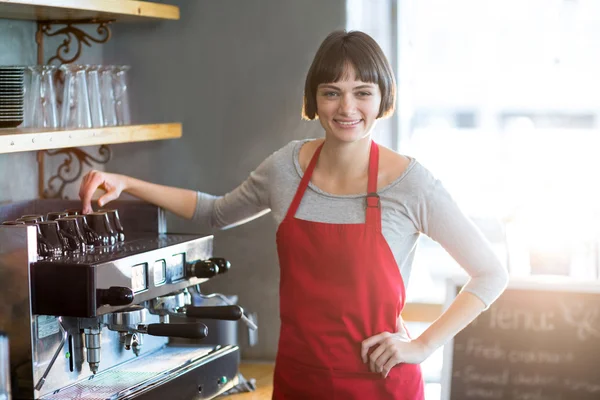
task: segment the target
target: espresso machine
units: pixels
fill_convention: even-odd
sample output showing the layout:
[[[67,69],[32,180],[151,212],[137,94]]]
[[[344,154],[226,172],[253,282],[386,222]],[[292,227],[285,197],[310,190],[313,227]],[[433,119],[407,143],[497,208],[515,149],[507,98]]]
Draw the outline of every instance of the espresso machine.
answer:
[[[0,331],[6,331],[9,339],[13,399],[211,399],[237,385],[240,351],[237,345],[204,345],[201,340],[208,334],[206,326],[197,319],[247,320],[242,308],[236,305],[197,307],[191,305],[192,294],[198,295],[202,283],[227,271],[230,266],[226,259],[213,257],[213,236],[167,234],[164,210],[145,203],[130,201],[115,202],[113,208],[82,217],[77,215],[78,202],[58,200],[34,200],[0,207],[0,253]],[[190,339],[181,344],[180,338]]]

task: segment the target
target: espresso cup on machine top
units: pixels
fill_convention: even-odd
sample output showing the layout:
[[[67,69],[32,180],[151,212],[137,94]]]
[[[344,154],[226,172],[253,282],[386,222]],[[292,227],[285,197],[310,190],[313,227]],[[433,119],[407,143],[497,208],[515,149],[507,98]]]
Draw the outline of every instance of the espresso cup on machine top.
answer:
[[[80,230],[83,235],[85,242],[86,246],[90,249],[95,247],[104,245],[99,235],[94,231],[90,227],[87,222],[85,215],[80,214],[76,215],[70,215],[65,219],[73,219],[78,221],[78,225]]]
[[[69,244],[66,238],[61,234],[57,221],[43,221],[41,222],[37,222],[36,224],[42,237],[47,243],[47,244],[51,249],[52,255],[61,255],[65,251],[70,250]]]
[[[100,209],[99,212],[103,212],[107,214],[112,228],[116,232],[117,236],[118,242],[124,242],[125,238],[124,230],[120,220],[119,214],[117,209]]]
[[[64,211],[68,216],[81,215],[83,214],[81,209],[73,208],[69,209],[65,209]]]
[[[45,216],[41,215],[30,214],[28,215],[24,215],[16,219],[16,221],[21,221],[26,223],[27,224],[41,222],[45,220]]]
[[[86,240],[82,231],[79,225],[79,221],[75,218],[63,217],[55,220],[58,224],[61,233],[66,240],[66,242],[68,245],[68,250],[74,252],[86,252]]]
[[[36,227],[37,235],[37,251],[39,256],[46,257],[57,256],[62,254],[63,250],[62,244],[60,240],[56,240],[52,242],[44,237],[36,219],[32,217],[26,217],[25,220],[21,220],[22,216],[14,222],[19,222]]]
[[[59,218],[65,217],[68,216],[67,212],[62,211],[64,212],[53,212],[47,213],[46,218],[49,221],[53,221]]]
[[[93,212],[85,215],[86,220],[91,229],[97,234],[98,234],[101,240],[103,246],[111,246],[117,244],[117,233],[112,229],[109,218],[108,214],[104,212]]]

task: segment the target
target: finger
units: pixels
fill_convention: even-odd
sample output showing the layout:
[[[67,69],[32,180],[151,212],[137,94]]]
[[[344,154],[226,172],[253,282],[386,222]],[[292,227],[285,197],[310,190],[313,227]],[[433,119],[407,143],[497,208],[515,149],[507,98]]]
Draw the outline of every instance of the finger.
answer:
[[[389,332],[383,332],[373,336],[364,340],[361,345],[361,357],[364,364],[368,361],[368,352],[371,347],[377,344],[382,340],[391,335]]]
[[[386,378],[393,367],[401,362],[400,358],[396,355],[392,355],[386,362],[383,367],[382,374],[384,378]]]
[[[385,371],[385,366],[389,361],[391,359],[394,357],[394,352],[390,350],[391,351],[386,351],[378,360],[376,367],[377,368],[376,372],[380,373],[384,378],[387,374]]]
[[[87,186],[91,178],[95,171],[93,170],[84,175],[81,182],[79,190],[79,195],[80,199],[83,199],[85,191],[85,189]]]
[[[385,346],[381,343],[379,343],[375,349],[369,354],[369,363],[370,371],[373,372],[381,372],[378,368],[377,362],[385,352],[386,350],[386,346]]]
[[[89,182],[91,172],[87,172],[82,179],[79,190],[79,196],[81,200],[83,197],[84,191],[85,185],[86,187],[88,180]]]
[[[102,196],[98,199],[98,204],[101,208],[102,207],[109,202],[114,200],[118,198],[119,195],[116,190],[113,189]]]
[[[92,211],[91,203],[91,199],[95,191],[102,183],[103,179],[101,174],[95,173],[90,174],[91,179],[86,183],[85,183],[82,189],[83,193],[80,196],[82,203],[82,210],[84,214],[86,214]]]

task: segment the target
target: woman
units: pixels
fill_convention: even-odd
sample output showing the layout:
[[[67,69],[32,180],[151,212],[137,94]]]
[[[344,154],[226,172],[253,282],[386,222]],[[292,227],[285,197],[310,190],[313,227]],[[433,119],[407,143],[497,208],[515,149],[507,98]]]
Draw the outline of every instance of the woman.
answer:
[[[222,197],[148,183],[125,176],[93,171],[84,177],[80,193],[85,213],[91,211],[91,196],[99,186],[108,192],[97,201],[101,207],[124,191],[185,217],[217,228],[247,221],[269,209],[278,223],[277,242],[281,273],[280,288],[281,332],[274,379],[274,399],[424,399],[423,381],[419,364],[469,323],[499,296],[507,282],[506,273],[481,234],[461,212],[441,184],[417,161],[374,143],[370,136],[377,120],[393,114],[395,101],[395,82],[391,68],[381,49],[371,37],[361,32],[334,32],[325,39],[316,54],[306,78],[303,115],[310,120],[318,118],[325,131],[325,139],[294,141],[270,156],[236,189]],[[441,243],[472,278],[445,313],[417,338],[410,340],[400,317],[417,240],[421,232]]]

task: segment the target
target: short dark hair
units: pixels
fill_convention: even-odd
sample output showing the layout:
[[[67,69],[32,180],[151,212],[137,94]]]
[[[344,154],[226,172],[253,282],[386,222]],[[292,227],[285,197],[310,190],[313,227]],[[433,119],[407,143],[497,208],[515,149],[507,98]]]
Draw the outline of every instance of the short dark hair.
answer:
[[[320,46],[314,58],[306,77],[302,115],[304,119],[313,120],[318,117],[316,95],[318,86],[323,83],[337,82],[344,78],[344,73],[348,65],[354,67],[357,79],[366,82],[377,84],[381,92],[381,101],[379,113],[377,118],[387,117],[393,114],[395,108],[396,92],[396,85],[394,75],[391,67],[381,48],[373,38],[365,33],[358,31],[334,31],[326,37]]]

